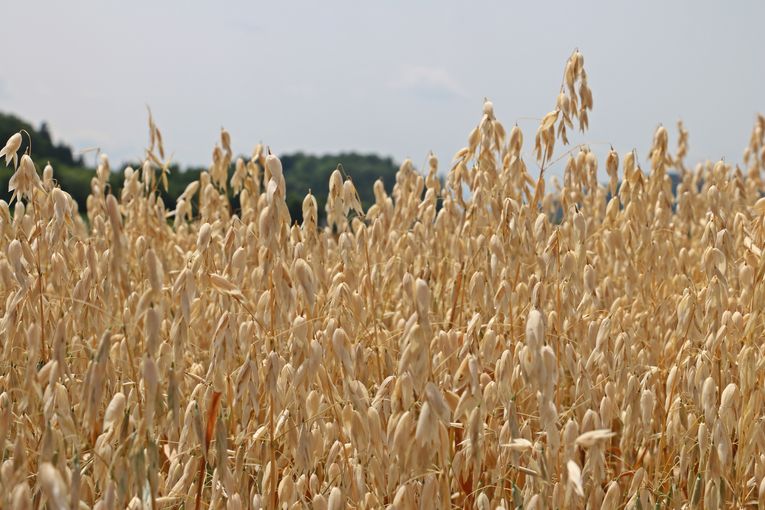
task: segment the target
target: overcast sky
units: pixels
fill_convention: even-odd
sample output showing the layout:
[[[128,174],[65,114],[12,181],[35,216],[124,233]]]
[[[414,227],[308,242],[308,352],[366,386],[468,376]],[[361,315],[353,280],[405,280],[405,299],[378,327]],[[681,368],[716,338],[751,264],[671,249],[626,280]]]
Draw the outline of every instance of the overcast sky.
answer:
[[[260,140],[277,152],[334,153],[345,150],[379,153],[400,161],[409,156],[420,168],[432,149],[445,167],[480,118],[483,97],[493,100],[497,117],[509,128],[516,120],[524,131],[529,162],[537,120],[554,107],[566,59],[576,46],[583,52],[594,99],[589,132],[571,141],[592,143],[599,153],[611,143],[621,154],[636,147],[643,162],[657,124],[668,126],[674,144],[676,120],[683,119],[690,134],[690,158],[740,161],[757,112],[765,112],[765,2],[674,1],[606,2],[334,2],[172,1],[26,0],[9,3],[0,37],[5,66],[0,77],[0,108],[37,123],[47,120],[55,137],[82,149],[98,145],[115,163],[140,156],[148,138],[145,105],[149,105],[164,136],[166,149],[182,164],[208,164],[222,125],[231,132],[235,152],[249,153]]]

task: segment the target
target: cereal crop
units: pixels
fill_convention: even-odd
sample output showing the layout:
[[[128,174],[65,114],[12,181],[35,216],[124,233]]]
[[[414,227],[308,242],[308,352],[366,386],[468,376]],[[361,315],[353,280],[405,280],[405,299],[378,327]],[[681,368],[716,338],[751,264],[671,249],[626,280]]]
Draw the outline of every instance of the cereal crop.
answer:
[[[742,162],[686,163],[689,135],[679,123],[677,147],[670,147],[668,129],[658,126],[644,168],[636,152],[610,150],[602,163],[586,145],[568,145],[567,130],[586,129],[595,110],[581,52],[568,59],[555,108],[541,119],[531,147],[518,126],[506,130],[487,99],[465,146],[445,168],[433,154],[421,172],[404,160],[392,189],[374,185],[375,203],[364,211],[353,182],[338,168],[328,181],[327,224],[319,224],[316,198],[306,195],[300,225],[289,218],[282,164],[267,146],[257,145],[249,159],[235,158],[230,134],[223,129],[208,171],[186,189],[172,211],[159,199],[169,169],[162,134],[153,120],[143,166],[114,170],[102,155],[84,212],[56,182],[55,169],[19,149],[25,132],[10,137],[0,154],[14,170],[11,201],[0,203],[0,508],[102,509],[447,508],[601,508],[738,508],[765,504],[765,326],[762,306],[765,302],[765,117],[758,116]],[[553,162],[566,162],[560,183],[545,172]],[[110,186],[118,179],[125,182],[117,197]],[[599,181],[598,165],[605,167],[607,180]]]

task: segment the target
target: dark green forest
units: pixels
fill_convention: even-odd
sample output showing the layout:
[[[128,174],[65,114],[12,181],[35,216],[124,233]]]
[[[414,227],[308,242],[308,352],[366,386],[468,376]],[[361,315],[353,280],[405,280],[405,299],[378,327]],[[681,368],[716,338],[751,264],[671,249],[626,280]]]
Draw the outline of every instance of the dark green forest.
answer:
[[[376,155],[350,153],[316,156],[299,152],[291,154],[279,154],[283,166],[287,189],[287,202],[293,221],[302,221],[302,201],[309,189],[317,199],[321,221],[323,217],[330,174],[337,168],[338,164],[342,164],[344,173],[351,177],[366,210],[374,202],[373,183],[380,178],[389,192],[392,188],[398,166],[391,158],[383,158]],[[31,155],[40,172],[49,161],[54,170],[54,177],[61,187],[77,201],[81,212],[85,212],[87,196],[90,192],[90,182],[96,171],[91,167],[65,143],[54,143],[48,126],[45,122],[36,128],[26,121],[12,114],[0,113],[0,147],[14,133],[24,130],[28,132],[32,140]],[[208,168],[203,166],[184,168],[171,165],[167,192],[162,191],[162,197],[168,209],[174,208],[176,200],[189,183],[199,178],[200,173]],[[110,182],[114,193],[118,193],[122,185],[122,170],[129,165],[140,169],[138,162],[123,162],[111,161],[112,174]],[[0,169],[0,199],[9,201],[8,182],[14,169],[3,165]],[[24,136],[19,155],[27,150],[28,137]],[[231,202],[235,210],[238,204]]]

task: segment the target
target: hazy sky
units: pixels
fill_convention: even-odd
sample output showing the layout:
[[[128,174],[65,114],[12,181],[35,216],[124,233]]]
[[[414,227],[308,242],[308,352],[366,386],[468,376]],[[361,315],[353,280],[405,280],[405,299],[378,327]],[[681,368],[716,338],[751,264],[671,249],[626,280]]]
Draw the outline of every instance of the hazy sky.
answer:
[[[13,2],[0,35],[5,64],[0,79],[0,110],[11,111],[36,123],[47,119],[55,137],[74,143],[76,150],[98,145],[114,162],[140,157],[148,139],[145,105],[150,105],[168,149],[181,164],[208,164],[222,125],[231,132],[235,152],[249,153],[257,141],[268,143],[277,154],[302,150],[316,154],[352,150],[392,156],[397,162],[408,156],[421,168],[431,148],[445,167],[479,120],[484,96],[492,99],[497,117],[509,128],[516,120],[524,131],[529,162],[537,120],[554,107],[566,59],[576,46],[583,52],[594,99],[589,132],[572,140],[590,142],[600,153],[610,142],[621,154],[636,147],[643,162],[655,128],[660,122],[669,128],[674,145],[676,120],[683,119],[690,133],[690,157],[740,161],[757,112],[765,112],[765,2],[674,1],[604,2],[333,2],[176,1],[28,0]]]

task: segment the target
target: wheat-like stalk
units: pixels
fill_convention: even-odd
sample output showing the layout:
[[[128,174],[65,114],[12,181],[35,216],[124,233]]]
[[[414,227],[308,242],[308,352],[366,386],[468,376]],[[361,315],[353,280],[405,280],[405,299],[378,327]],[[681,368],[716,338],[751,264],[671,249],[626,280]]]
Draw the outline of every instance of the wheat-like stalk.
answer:
[[[169,166],[160,132],[150,115],[150,144],[140,171],[126,167],[121,196],[109,194],[110,166],[105,154],[91,183],[85,222],[71,196],[57,187],[49,165],[40,179],[31,154],[18,155],[22,134],[12,136],[0,153],[14,169],[11,204],[0,202],[0,506],[4,508],[425,508],[732,508],[765,504],[765,439],[763,330],[765,222],[765,117],[758,117],[741,169],[723,161],[686,168],[688,136],[680,123],[678,151],[670,153],[666,127],[657,128],[645,172],[633,152],[609,151],[604,165],[609,182],[599,183],[597,156],[584,145],[569,152],[561,186],[547,190],[543,173],[574,120],[586,130],[592,99],[580,51],[567,61],[557,107],[541,120],[534,148],[543,172],[534,179],[525,164],[521,129],[504,130],[489,100],[443,183],[438,177],[438,160],[431,153],[425,175],[405,160],[390,191],[375,183],[375,203],[364,212],[354,185],[339,167],[330,177],[326,227],[318,226],[317,201],[310,193],[303,203],[302,226],[289,218],[282,162],[260,144],[249,161],[233,160],[232,137],[223,129],[210,169],[180,195],[175,210],[167,211],[159,197]],[[231,210],[230,196],[238,196],[241,209]],[[680,179],[673,193],[671,172]]]

